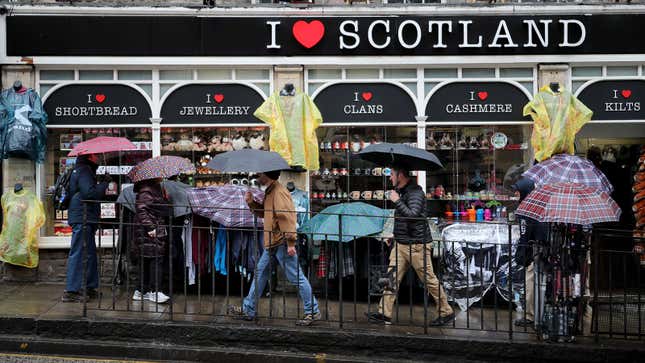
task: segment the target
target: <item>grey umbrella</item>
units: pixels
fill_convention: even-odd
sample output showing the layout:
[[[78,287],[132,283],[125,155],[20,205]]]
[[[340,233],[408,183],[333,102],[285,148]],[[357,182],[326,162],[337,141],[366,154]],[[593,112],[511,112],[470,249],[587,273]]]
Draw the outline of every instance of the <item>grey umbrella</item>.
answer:
[[[165,189],[170,201],[173,205],[173,217],[183,216],[192,213],[189,203],[186,191],[190,186],[186,184],[174,181],[163,181],[162,184]],[[136,198],[135,194],[133,190],[133,186],[125,187],[117,199],[117,203],[119,203],[133,212],[135,212]]]
[[[274,152],[250,149],[242,149],[244,150],[230,151],[217,155],[208,162],[207,167],[225,173],[257,173],[281,170],[286,170],[290,168],[288,164],[278,153]]]
[[[443,168],[443,166],[438,158],[434,154],[422,149],[416,148],[405,144],[391,143],[380,143],[378,144],[371,144],[361,151],[358,155],[361,159],[373,162],[380,165],[391,166],[402,166],[410,170],[434,170]]]

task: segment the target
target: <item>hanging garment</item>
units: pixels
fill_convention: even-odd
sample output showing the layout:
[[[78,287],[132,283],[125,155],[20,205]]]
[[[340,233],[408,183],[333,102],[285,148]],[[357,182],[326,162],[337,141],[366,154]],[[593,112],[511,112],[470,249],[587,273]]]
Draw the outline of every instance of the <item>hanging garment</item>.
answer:
[[[531,138],[531,143],[534,151],[536,161],[543,161],[555,154],[564,153],[573,154],[575,137],[578,131],[591,119],[593,112],[568,91],[562,90],[555,92],[547,86],[543,86],[530,103],[526,104],[523,110],[523,116],[530,115],[534,122],[533,132]]]
[[[294,189],[291,193],[292,198],[297,216],[297,230],[307,221],[309,220],[309,202],[308,193],[302,190],[298,189]]]
[[[0,136],[2,144],[1,155],[3,159],[14,157],[26,158],[37,162],[42,163],[45,157],[47,141],[47,132],[46,128],[47,116],[43,109],[40,97],[33,89],[28,89],[21,92],[16,92],[13,88],[9,88],[0,92],[0,122],[1,128]]]
[[[193,259],[192,249],[193,249],[192,239],[192,235],[193,223],[192,216],[185,222],[182,235],[182,239],[185,250],[185,265],[188,269],[188,281],[189,285],[194,285],[196,276],[196,266]]]
[[[255,111],[254,116],[271,126],[270,141],[270,149],[278,153],[292,166],[301,166],[309,170],[319,170],[318,142],[315,131],[322,123],[322,117],[320,112],[309,96],[302,92],[298,92],[295,96],[280,96],[279,92],[275,92]]]
[[[0,234],[0,260],[6,263],[31,268],[37,267],[39,262],[38,247],[38,240],[39,228],[43,226],[46,218],[42,203],[33,192],[26,190],[22,190],[18,192],[10,191],[2,196],[1,200],[4,218],[2,230]]]
[[[223,228],[219,228],[217,234],[215,245],[215,252],[213,264],[215,268],[215,271],[225,276],[227,275],[226,262],[227,254],[226,256],[227,242],[227,231]]]

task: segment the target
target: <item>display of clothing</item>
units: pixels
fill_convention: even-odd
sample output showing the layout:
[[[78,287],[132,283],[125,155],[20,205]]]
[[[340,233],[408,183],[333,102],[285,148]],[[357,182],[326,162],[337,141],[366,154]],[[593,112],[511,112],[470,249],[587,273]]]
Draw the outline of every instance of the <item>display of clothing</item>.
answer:
[[[38,241],[39,229],[44,225],[46,217],[42,203],[33,192],[24,189],[17,192],[13,191],[6,192],[1,199],[4,219],[3,224],[2,231],[0,235],[0,260],[6,263],[31,268],[37,267],[39,262],[38,247]]]
[[[316,130],[322,123],[322,117],[320,111],[308,95],[302,92],[298,92],[293,96],[282,96],[276,91],[254,112],[254,116],[271,126],[271,131],[269,143],[271,150],[277,152],[292,166],[300,166],[310,170],[319,170],[319,151]]]
[[[308,193],[297,188],[290,192],[294,204],[295,210],[297,213],[297,224],[296,228],[299,229],[305,222],[309,220],[309,198]]]
[[[215,250],[213,264],[215,268],[215,271],[225,276],[227,275],[227,267],[226,261],[227,255],[226,251],[227,247],[227,231],[223,228],[219,228],[217,234],[215,242]]]
[[[555,154],[562,153],[573,154],[575,137],[578,131],[591,119],[593,112],[568,91],[561,89],[556,93],[548,86],[543,86],[530,102],[526,104],[523,110],[523,115],[531,117],[534,122],[531,142],[534,152],[536,161],[543,161]]]
[[[47,143],[47,132],[46,128],[47,116],[43,109],[40,97],[33,89],[18,89],[10,88],[0,92],[0,139],[2,143],[1,155],[3,159],[13,157],[26,158],[40,163],[44,161]]]

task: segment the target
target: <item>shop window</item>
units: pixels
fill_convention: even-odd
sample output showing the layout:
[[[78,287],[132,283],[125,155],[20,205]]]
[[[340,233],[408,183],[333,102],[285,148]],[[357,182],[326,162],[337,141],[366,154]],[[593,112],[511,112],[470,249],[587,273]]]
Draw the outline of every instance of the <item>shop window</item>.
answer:
[[[196,165],[197,173],[192,176],[186,176],[183,181],[196,187],[204,187],[221,185],[229,183],[249,184],[249,176],[242,174],[222,174],[207,167],[208,161],[217,154],[232,150],[247,148],[268,150],[268,128],[262,127],[229,128],[223,127],[212,127],[210,128],[162,128],[161,133],[161,154],[180,156],[190,159]]]
[[[193,74],[192,70],[163,70],[159,71],[159,76],[160,80],[192,80],[193,78]]]
[[[118,73],[118,79],[121,80],[152,80],[152,72],[149,70],[119,70]]]
[[[577,92],[580,87],[585,83],[587,82],[585,81],[572,81],[572,92]]]
[[[327,80],[340,79],[342,75],[341,70],[337,69],[312,69],[308,71],[308,75],[309,79],[316,80]]]
[[[114,204],[120,191],[131,182],[126,175],[131,167],[142,161],[152,157],[152,140],[150,128],[68,128],[64,129],[49,129],[48,134],[46,159],[44,165],[44,187],[45,191],[43,201],[46,212],[47,221],[43,229],[43,236],[71,236],[71,228],[67,224],[67,211],[54,211],[52,193],[57,177],[75,164],[76,158],[66,156],[77,143],[91,139],[98,136],[110,136],[125,137],[137,145],[138,150],[119,153],[112,153],[103,157],[97,173],[107,173],[111,175],[113,181],[101,207],[102,221],[109,223],[117,221],[116,209]],[[103,225],[105,234],[111,233],[112,229],[107,225]]]
[[[500,77],[505,78],[532,78],[533,76],[533,69],[529,68],[501,68],[500,71]]]
[[[74,70],[40,70],[40,80],[74,80]]]
[[[166,94],[168,90],[174,86],[176,85],[172,84],[160,84],[160,97],[162,97]]]
[[[638,74],[638,67],[636,66],[607,66],[607,76],[637,76]]]
[[[265,95],[269,95],[270,93],[270,84],[268,83],[255,83],[253,84],[259,88],[263,91]]]
[[[40,90],[39,95],[40,93],[41,98],[45,96],[50,89],[56,85],[50,84],[41,84],[40,86]]]
[[[310,96],[314,94],[316,90],[322,86],[322,84],[318,83],[309,83],[308,86],[308,95],[310,95]]]
[[[355,126],[353,127],[322,127],[317,130],[317,135],[320,146],[320,169],[316,171],[311,171],[311,187],[310,194],[312,211],[317,212],[332,204],[353,201],[362,201],[384,208],[392,208],[391,203],[385,199],[385,190],[390,189],[388,177],[381,166],[359,159],[357,153],[371,143],[380,142],[407,143],[414,144],[416,140],[416,127],[370,127]]]
[[[589,78],[594,77],[601,77],[602,75],[602,67],[598,66],[599,67],[573,67],[572,70],[572,76],[575,77],[585,77]]]
[[[377,69],[347,69],[346,72],[346,78],[349,79],[378,79],[379,77],[379,70]]]
[[[200,80],[232,80],[232,73],[230,69],[201,69],[197,71],[197,78]]]
[[[415,82],[404,82],[403,85],[407,88],[415,95],[417,94],[417,83]]]
[[[263,69],[236,69],[236,79],[241,80],[262,80],[269,79],[269,70]]]
[[[425,88],[425,93],[426,95],[429,94],[432,89],[437,86],[438,82],[426,82],[425,85],[424,90]]]
[[[457,78],[458,72],[457,74],[457,69],[451,68],[438,68],[436,69],[425,69],[424,72],[424,77],[429,79],[436,78]]]
[[[416,79],[417,77],[417,73],[416,69],[384,69],[384,78],[391,79]]]
[[[137,86],[141,88],[149,97],[152,97],[152,85],[150,84],[137,84]]]
[[[79,70],[79,80],[114,80],[114,72],[111,70]]]
[[[531,94],[535,93],[534,92],[533,86],[533,82],[518,82]]]
[[[530,165],[530,131],[528,126],[516,126],[507,126],[439,127],[429,127],[426,136],[426,148],[437,156],[444,165],[443,169],[427,173],[426,185],[427,189],[428,207],[432,215],[446,216],[445,212],[461,211],[472,205],[498,204],[514,209],[518,203],[511,186],[519,175]]]
[[[491,68],[466,68],[462,69],[462,77],[465,78],[494,78],[495,76],[495,69]]]

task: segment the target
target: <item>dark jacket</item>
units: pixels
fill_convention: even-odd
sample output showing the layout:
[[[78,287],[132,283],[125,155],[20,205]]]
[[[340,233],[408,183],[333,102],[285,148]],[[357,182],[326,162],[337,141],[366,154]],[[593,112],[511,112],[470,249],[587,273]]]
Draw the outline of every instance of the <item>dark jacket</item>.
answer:
[[[400,198],[395,204],[395,212],[394,235],[396,242],[401,243],[424,243],[429,237],[426,215],[426,197],[421,187],[415,183],[411,182],[398,191]]]
[[[520,229],[520,236],[515,255],[515,260],[518,265],[527,266],[533,261],[533,241],[546,241],[548,237],[548,224],[539,222],[531,218],[522,216],[518,216],[518,220]],[[529,178],[521,178],[514,184],[513,188],[520,193],[520,201],[524,200],[529,193],[534,189],[534,184]]]
[[[83,200],[99,201],[104,199],[106,189],[109,183],[103,183],[97,184],[96,173],[98,166],[89,161],[84,157],[79,157],[70,178],[69,190],[72,196],[68,210],[68,224],[80,224],[84,223],[84,209],[83,204],[87,204],[87,212],[85,221],[90,224],[98,224],[100,217],[100,206],[98,202],[94,202],[82,203]]]
[[[170,213],[169,201],[164,196],[160,184],[150,183],[142,183],[142,185],[135,186],[136,198],[136,205],[134,222],[135,224],[135,237],[131,247],[131,251],[134,256],[149,257],[166,256],[168,249],[168,234],[167,219]],[[150,237],[148,233],[154,230],[156,231],[156,237]]]

